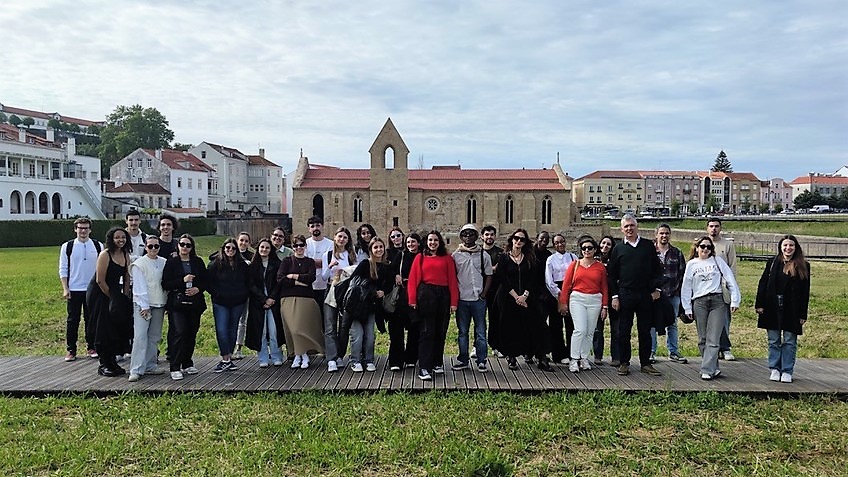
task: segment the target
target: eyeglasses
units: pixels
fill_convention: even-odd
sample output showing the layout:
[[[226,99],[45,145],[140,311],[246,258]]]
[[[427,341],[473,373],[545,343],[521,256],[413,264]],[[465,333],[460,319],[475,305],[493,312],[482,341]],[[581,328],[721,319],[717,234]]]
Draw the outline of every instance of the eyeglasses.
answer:
[[[185,248],[191,248],[194,246],[190,243],[182,242],[179,242],[179,246]]]
[[[86,226],[77,226],[77,230],[90,230],[90,227]]]
[[[698,248],[705,250],[713,250],[713,245],[705,244],[699,244]]]
[[[518,236],[513,236],[513,240],[521,242],[526,242],[527,240],[527,238],[526,237]]]
[[[390,238],[394,239],[397,238],[401,238],[404,236],[401,234],[394,234],[390,235]]]
[[[226,250],[235,250],[236,248],[236,247],[231,245],[227,245],[223,247],[225,251]]]
[[[583,251],[592,251],[596,248],[595,247],[590,245],[591,246],[582,246],[581,249]]]
[[[321,227],[324,224],[317,223],[313,223],[315,224],[309,224],[308,227],[311,228]]]
[[[293,248],[301,248],[306,246],[306,244],[304,243],[295,243],[294,245],[293,243]]]
[[[272,237],[279,238],[285,238],[285,236],[281,234],[272,234]]]
[[[565,245],[565,242],[563,241],[554,241],[553,244],[556,245]]]
[[[155,249],[159,249],[160,247],[160,245],[158,244],[149,244],[145,247],[148,249],[152,249],[151,250]]]

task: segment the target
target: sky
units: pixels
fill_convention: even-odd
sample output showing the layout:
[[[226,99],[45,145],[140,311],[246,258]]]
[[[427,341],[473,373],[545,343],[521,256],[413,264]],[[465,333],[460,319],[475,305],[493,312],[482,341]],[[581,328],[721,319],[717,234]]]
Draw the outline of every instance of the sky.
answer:
[[[564,171],[576,178],[598,169],[709,170],[720,150],[725,150],[736,172],[753,172],[761,179],[780,177],[789,180],[812,172],[831,173],[848,163],[848,4],[845,0],[712,2],[664,1],[369,1],[124,1],[56,1],[4,2],[0,23],[7,44],[0,52],[0,104],[101,121],[119,105],[155,107],[167,117],[177,142],[196,144],[206,140],[256,155],[260,147],[288,173],[295,168],[301,149],[312,163],[354,168],[369,167],[369,148],[389,116],[410,149],[410,167],[459,164],[464,168],[549,168],[558,158]]]

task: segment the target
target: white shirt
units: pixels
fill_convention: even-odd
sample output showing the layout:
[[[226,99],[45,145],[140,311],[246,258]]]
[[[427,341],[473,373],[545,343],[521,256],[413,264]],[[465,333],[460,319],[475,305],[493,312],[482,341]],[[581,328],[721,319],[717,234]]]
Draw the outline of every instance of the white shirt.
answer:
[[[162,274],[167,260],[162,257],[151,259],[145,255],[135,260],[131,266],[131,275],[133,282],[133,299],[140,309],[145,310],[151,307],[165,307],[167,296],[161,285]]]
[[[738,307],[741,301],[740,291],[731,269],[722,258],[714,257],[703,259],[696,257],[687,262],[681,290],[681,302],[686,313],[692,314],[692,300],[710,294],[722,292],[721,280],[723,276],[731,293],[731,307]]]
[[[315,259],[322,260],[326,259],[327,252],[333,249],[333,241],[326,237],[322,237],[321,241],[310,237],[306,239],[306,250],[305,255],[310,258]],[[311,287],[315,290],[325,290],[328,285],[328,281],[323,276],[323,269],[316,273],[316,278]]]
[[[569,264],[578,258],[573,253],[567,252],[563,254],[555,252],[546,260],[545,271],[545,284],[548,290],[554,297],[558,298],[560,293],[560,289],[556,282],[562,282]]]
[[[344,250],[339,254],[339,258],[337,258],[338,264],[330,267],[327,253],[322,254],[322,268],[320,274],[325,282],[329,282],[330,279],[335,271],[349,266],[359,264],[355,259],[353,265],[349,261],[349,255],[348,251]]]
[[[131,244],[130,255],[131,262],[138,258],[145,255],[145,249],[146,245],[143,236],[142,232],[140,230],[136,236],[133,236],[128,232]]]
[[[59,278],[68,278],[68,289],[71,291],[86,291],[90,281],[95,274],[96,268],[96,262],[98,253],[91,238],[83,242],[76,238],[74,242],[69,262],[66,250],[67,242],[63,243],[60,249],[59,264]]]

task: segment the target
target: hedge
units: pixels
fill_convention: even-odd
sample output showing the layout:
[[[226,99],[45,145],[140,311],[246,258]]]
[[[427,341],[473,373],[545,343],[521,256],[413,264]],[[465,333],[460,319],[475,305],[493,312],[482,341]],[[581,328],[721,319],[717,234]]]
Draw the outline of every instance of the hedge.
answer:
[[[75,237],[72,219],[61,220],[4,221],[0,221],[0,248],[16,247],[60,246],[63,242]],[[214,235],[216,231],[216,224],[214,220],[203,218],[179,219],[179,234],[186,233],[196,236]],[[113,220],[92,220],[92,230],[91,237],[103,242],[108,229],[117,226],[125,227],[125,221],[121,219]],[[148,221],[143,218],[141,228],[147,234],[156,233],[149,222],[156,226],[156,220]]]

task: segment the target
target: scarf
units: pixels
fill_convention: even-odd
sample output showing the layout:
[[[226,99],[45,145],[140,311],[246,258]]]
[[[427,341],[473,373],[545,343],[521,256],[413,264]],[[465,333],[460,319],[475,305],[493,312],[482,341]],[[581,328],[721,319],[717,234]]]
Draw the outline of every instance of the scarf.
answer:
[[[475,243],[472,247],[468,247],[466,246],[462,243],[461,242],[457,248],[457,251],[472,253],[476,253],[481,251],[481,247],[480,245]]]

